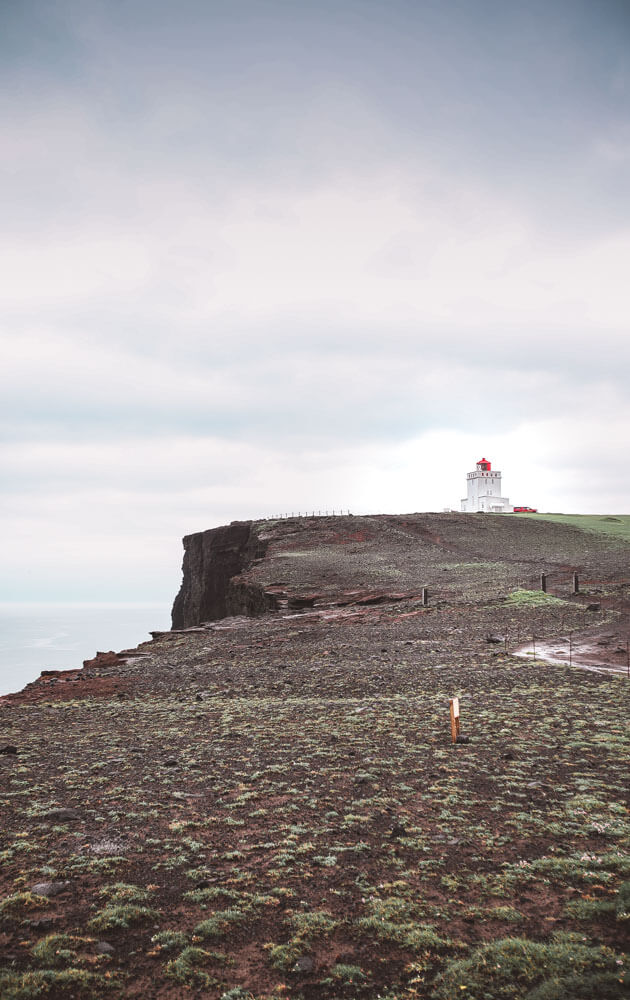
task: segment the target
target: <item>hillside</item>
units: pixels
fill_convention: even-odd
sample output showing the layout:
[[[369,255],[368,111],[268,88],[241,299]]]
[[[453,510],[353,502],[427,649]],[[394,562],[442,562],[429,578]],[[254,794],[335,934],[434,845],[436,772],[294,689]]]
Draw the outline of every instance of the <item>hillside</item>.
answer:
[[[186,538],[183,581],[174,606],[174,630],[121,655],[99,655],[78,672],[43,678],[20,695],[0,699],[0,811],[5,836],[0,892],[0,943],[5,959],[0,986],[2,997],[176,997],[404,1000],[466,996],[479,1000],[623,997],[630,896],[626,653],[630,544],[622,535],[536,517],[441,514],[240,522]],[[565,649],[570,637],[575,652],[583,636],[608,674],[546,663],[518,650],[534,639]],[[463,744],[450,743],[449,698],[460,698]],[[548,596],[538,591],[541,572],[548,574]],[[572,594],[573,572],[579,573],[579,593]]]
[[[185,538],[184,580],[173,609],[173,627],[195,626],[206,618],[296,605],[317,607],[350,602],[362,596],[419,595],[423,586],[430,587],[433,594],[449,602],[473,601],[482,603],[503,596],[516,586],[538,586],[541,573],[551,574],[550,582],[561,588],[575,570],[592,580],[618,579],[625,566],[630,568],[630,540],[545,519],[448,513],[366,517],[321,517],[240,523]]]

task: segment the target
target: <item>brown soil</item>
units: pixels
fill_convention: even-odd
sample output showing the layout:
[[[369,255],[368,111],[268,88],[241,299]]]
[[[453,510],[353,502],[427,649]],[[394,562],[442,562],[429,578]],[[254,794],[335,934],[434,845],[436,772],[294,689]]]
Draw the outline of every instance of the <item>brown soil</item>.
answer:
[[[623,666],[630,628],[625,549],[551,528],[548,534],[504,520],[412,515],[405,518],[321,518],[322,523],[286,522],[271,528],[267,558],[245,572],[249,582],[284,593],[287,605],[257,618],[238,616],[162,635],[130,652],[99,654],[81,670],[49,673],[20,693],[1,699],[0,807],[6,854],[0,880],[0,902],[45,880],[68,880],[66,891],[0,911],[0,943],[6,967],[20,973],[39,967],[31,949],[53,931],[88,937],[82,968],[108,977],[126,997],[219,997],[238,986],[255,997],[374,998],[391,988],[400,998],[430,997],[444,963],[480,943],[512,935],[546,939],[556,929],[577,931],[618,951],[628,929],[606,909],[586,923],[572,914],[571,900],[613,900],[623,877],[607,858],[627,856],[628,834],[621,832],[628,758],[621,678],[520,659],[512,654],[532,635],[559,651],[570,631],[576,658],[580,642],[587,643],[596,666]],[[152,915],[124,927],[90,925],[119,882],[144,890]],[[554,556],[543,564],[564,604],[532,609],[510,607],[503,599],[514,586],[536,583],[543,549]],[[467,745],[451,745],[448,700],[459,696]],[[211,954],[179,977],[171,963],[188,945]],[[435,941],[419,947],[407,936],[412,928],[434,928]],[[186,936],[171,950],[152,937],[168,929]],[[579,567],[583,594],[570,595],[566,574]],[[358,966],[362,975],[351,984],[335,969]],[[112,946],[112,956],[94,957],[97,940]],[[290,601],[300,597],[314,598],[303,610],[291,610]],[[207,938],[202,925],[217,912],[219,923]],[[555,859],[575,859],[565,878]],[[277,945],[295,947],[281,964]],[[429,607],[422,606],[421,587],[429,586]],[[603,874],[594,880],[581,858]],[[51,1000],[69,993],[52,985]]]

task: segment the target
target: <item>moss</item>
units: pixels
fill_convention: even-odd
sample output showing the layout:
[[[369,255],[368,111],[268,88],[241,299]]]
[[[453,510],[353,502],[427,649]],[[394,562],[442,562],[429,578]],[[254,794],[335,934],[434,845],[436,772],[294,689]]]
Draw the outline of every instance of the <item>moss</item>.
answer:
[[[165,972],[167,977],[188,985],[201,985],[207,987],[217,984],[217,980],[206,972],[202,967],[214,962],[214,954],[196,946],[189,946],[183,950],[179,956],[168,963]]]
[[[466,1000],[570,1000],[600,998],[621,998],[628,984],[623,967],[623,958],[606,947],[586,943],[577,935],[561,935],[546,944],[523,938],[508,938],[475,948],[467,958],[449,961],[442,975],[438,977],[434,989],[435,1000],[451,1000],[465,992]]]
[[[12,894],[0,902],[0,919],[5,919],[13,915],[18,915],[22,912],[52,906],[51,901],[47,897],[38,895],[28,891],[23,891]]]
[[[573,607],[572,603],[555,597],[541,590],[534,591],[523,589],[515,589],[505,600],[505,604],[509,606],[528,608],[526,607],[543,607],[558,606]]]
[[[71,968],[64,970],[41,970],[18,973],[0,973],[0,994],[3,1000],[27,1000],[48,995],[53,991],[63,994],[67,992],[72,996],[102,997],[105,990],[113,985],[101,976],[85,970]]]
[[[88,926],[92,929],[101,931],[116,928],[127,928],[134,924],[160,919],[159,912],[149,907],[135,904],[113,904],[105,907],[89,921]]]
[[[94,944],[93,939],[64,934],[50,934],[35,944],[32,949],[32,955],[40,965],[56,967],[71,964],[75,964],[79,961],[77,949],[84,950]]]

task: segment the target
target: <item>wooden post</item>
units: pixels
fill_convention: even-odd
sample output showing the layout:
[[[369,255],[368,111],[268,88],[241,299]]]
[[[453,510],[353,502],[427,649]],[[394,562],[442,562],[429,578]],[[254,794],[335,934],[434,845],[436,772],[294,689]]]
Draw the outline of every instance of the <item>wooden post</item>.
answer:
[[[452,698],[450,701],[450,713],[451,727],[452,743],[455,744],[460,731],[460,715],[459,698]]]
[[[532,637],[533,659],[534,658],[535,660],[536,655],[535,636],[534,634]]]
[[[540,577],[540,590],[546,593],[547,591],[547,575],[543,572]]]
[[[572,666],[572,633],[570,633],[569,636],[569,665]]]
[[[579,580],[578,575],[577,573],[573,573],[573,594],[578,594],[579,592]]]
[[[422,606],[427,607],[429,603],[429,591],[428,587],[423,587],[421,592],[422,600]]]

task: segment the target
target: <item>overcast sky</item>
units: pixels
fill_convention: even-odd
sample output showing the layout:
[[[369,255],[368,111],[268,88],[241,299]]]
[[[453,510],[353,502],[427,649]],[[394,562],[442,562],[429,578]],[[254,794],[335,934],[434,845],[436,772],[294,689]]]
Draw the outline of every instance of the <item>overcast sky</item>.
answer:
[[[630,7],[626,0],[138,0],[5,0],[0,5],[0,264],[3,572],[0,599],[170,600],[179,586],[182,535],[234,520],[300,510],[350,508],[354,513],[458,509],[467,473],[483,454],[503,472],[504,493],[515,503],[562,512],[629,513],[630,347]]]

